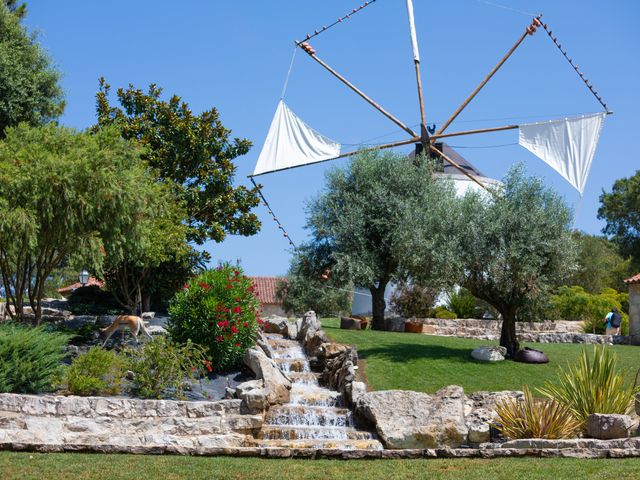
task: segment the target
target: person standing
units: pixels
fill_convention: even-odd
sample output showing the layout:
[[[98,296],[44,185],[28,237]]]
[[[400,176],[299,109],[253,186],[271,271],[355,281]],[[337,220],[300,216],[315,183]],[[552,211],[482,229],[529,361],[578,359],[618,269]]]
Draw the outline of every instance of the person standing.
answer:
[[[617,307],[612,307],[610,312],[605,316],[604,321],[606,325],[606,335],[620,335],[620,328],[622,320],[622,316],[618,312]]]

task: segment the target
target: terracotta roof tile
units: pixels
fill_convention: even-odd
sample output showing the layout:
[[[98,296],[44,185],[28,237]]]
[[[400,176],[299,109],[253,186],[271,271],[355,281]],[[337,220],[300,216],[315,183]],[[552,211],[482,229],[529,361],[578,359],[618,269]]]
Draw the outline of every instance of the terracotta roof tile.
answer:
[[[71,285],[58,289],[58,292],[62,294],[71,292],[78,288],[82,287],[82,285],[79,281]],[[103,282],[93,277],[90,277],[87,284],[84,286],[97,286],[101,288],[104,284]]]
[[[252,276],[248,277],[252,280],[257,292],[257,296],[262,304],[275,304],[280,305],[282,302],[276,299],[276,290],[278,284],[281,279],[277,277],[271,277]]]
[[[625,280],[624,279],[624,283],[629,284],[633,284],[640,283],[640,273],[639,273],[634,276]]]

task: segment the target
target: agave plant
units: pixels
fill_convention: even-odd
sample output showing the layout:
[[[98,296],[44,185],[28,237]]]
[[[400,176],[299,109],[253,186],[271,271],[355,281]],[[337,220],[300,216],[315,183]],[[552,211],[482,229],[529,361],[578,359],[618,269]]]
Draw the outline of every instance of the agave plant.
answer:
[[[588,416],[593,413],[622,414],[628,413],[632,409],[634,386],[626,385],[617,366],[617,356],[603,346],[593,348],[593,355],[589,355],[586,349],[582,350],[578,363],[574,366],[568,365],[566,370],[561,367],[557,385],[547,382],[544,387],[539,389],[540,393],[558,402],[571,411],[584,427]]]
[[[534,398],[528,387],[524,386],[524,399],[520,400],[514,399],[506,399],[496,405],[498,417],[494,427],[501,431],[503,435],[510,439],[529,438],[545,438],[549,439],[568,438],[574,436],[580,430],[581,424],[563,405],[551,399]]]

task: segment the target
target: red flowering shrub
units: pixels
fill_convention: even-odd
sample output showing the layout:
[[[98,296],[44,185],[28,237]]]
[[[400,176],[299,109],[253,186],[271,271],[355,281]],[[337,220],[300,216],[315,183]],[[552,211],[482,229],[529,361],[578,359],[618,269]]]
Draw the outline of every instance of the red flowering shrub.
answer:
[[[172,339],[181,343],[189,340],[206,348],[212,362],[207,365],[207,370],[225,370],[239,365],[247,348],[255,345],[257,334],[263,322],[259,317],[260,305],[254,293],[254,288],[249,278],[243,275],[240,268],[226,265],[213,270],[206,271],[186,284],[181,291],[177,293],[170,303],[169,312],[171,316],[167,327]]]

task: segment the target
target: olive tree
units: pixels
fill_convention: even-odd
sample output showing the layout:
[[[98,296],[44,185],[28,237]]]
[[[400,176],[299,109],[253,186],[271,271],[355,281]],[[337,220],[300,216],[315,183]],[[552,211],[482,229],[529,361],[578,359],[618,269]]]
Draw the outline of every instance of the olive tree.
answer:
[[[354,284],[368,289],[372,296],[372,328],[383,329],[386,304],[384,293],[388,283],[406,277],[418,262],[423,268],[422,277],[440,281],[446,276],[447,244],[440,242],[445,236],[447,220],[444,214],[455,200],[454,187],[437,176],[432,163],[425,160],[414,162],[408,158],[394,153],[362,152],[354,157],[347,168],[331,170],[327,176],[325,189],[308,207],[308,227],[312,234],[309,261],[318,277],[324,275],[338,284]],[[419,252],[412,248],[421,245]]]
[[[515,326],[518,318],[560,284],[574,271],[576,264],[576,247],[570,231],[572,213],[562,198],[552,190],[544,186],[540,179],[526,177],[523,168],[519,166],[513,168],[506,177],[501,188],[491,190],[490,194],[469,193],[461,200],[454,228],[458,252],[457,257],[461,267],[460,283],[476,297],[486,301],[500,312],[502,319],[500,345],[506,347],[509,357],[519,349]]]

